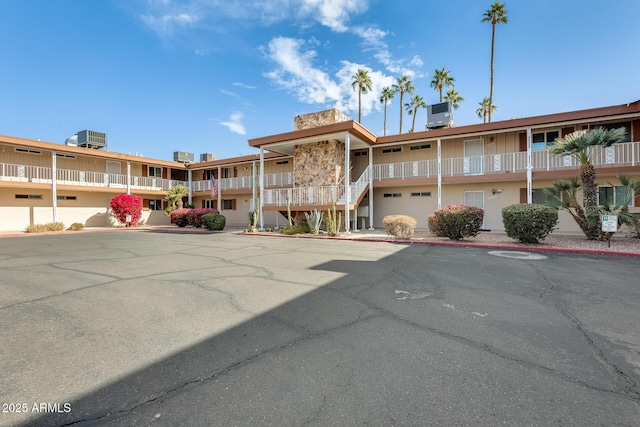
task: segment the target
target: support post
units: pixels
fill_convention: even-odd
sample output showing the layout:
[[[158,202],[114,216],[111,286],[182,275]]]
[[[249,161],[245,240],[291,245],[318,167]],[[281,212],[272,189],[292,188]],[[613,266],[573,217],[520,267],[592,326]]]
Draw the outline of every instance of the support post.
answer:
[[[264,223],[263,206],[264,184],[264,148],[260,146],[260,156],[259,179],[259,185],[260,189],[259,194],[259,213],[260,231],[264,231]]]
[[[127,161],[127,194],[130,195],[131,193],[131,165],[130,161]]]
[[[52,210],[53,222],[57,222],[57,155],[55,151],[52,151],[52,200]]]
[[[374,216],[373,213],[373,148],[369,146],[369,230],[372,231],[374,230],[373,223]]]
[[[191,204],[193,203],[192,198],[192,171],[190,170],[187,171],[188,177],[188,204],[192,205]]]
[[[344,174],[345,196],[345,233],[348,234],[350,233],[350,209],[349,211],[350,203],[350,135],[347,131],[345,134],[345,159],[344,166],[345,164]]]
[[[223,212],[222,211],[222,193],[221,168],[219,165],[217,169],[218,174],[217,187],[218,185],[217,194],[217,208],[219,213]]]
[[[441,139],[437,139],[437,187],[438,185],[437,191],[438,195],[437,208],[440,209],[442,208],[442,176],[441,153]]]
[[[532,204],[532,168],[533,170],[532,161],[532,132],[531,128],[527,128],[527,204]]]

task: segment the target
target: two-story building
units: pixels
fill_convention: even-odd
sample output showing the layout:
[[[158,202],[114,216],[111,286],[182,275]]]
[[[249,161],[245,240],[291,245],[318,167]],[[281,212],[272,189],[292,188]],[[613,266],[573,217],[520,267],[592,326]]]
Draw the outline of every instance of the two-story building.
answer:
[[[295,117],[293,131],[249,140],[249,146],[259,149],[259,154],[190,164],[152,159],[100,150],[0,136],[0,230],[20,230],[31,224],[59,221],[65,223],[80,222],[88,226],[114,226],[108,209],[110,198],[121,193],[136,194],[144,198],[144,222],[150,225],[169,224],[168,218],[160,211],[166,207],[165,196],[172,185],[181,184],[190,188],[188,202],[197,207],[216,207],[227,217],[227,225],[246,226],[248,214],[258,203],[261,227],[276,227],[285,223],[287,207],[294,213],[320,209],[325,210],[334,205],[343,212],[344,228],[349,231],[365,228],[382,228],[382,217],[391,214],[406,214],[417,218],[419,228],[427,228],[427,216],[438,208],[451,204],[477,205],[485,210],[485,229],[503,230],[501,208],[516,203],[540,203],[545,201],[545,190],[554,180],[577,176],[579,165],[574,158],[551,155],[547,149],[557,138],[579,129],[626,127],[627,140],[610,148],[592,148],[600,199],[619,197],[617,173],[640,179],[640,105],[639,101],[628,104],[380,137],[336,110],[331,110]],[[579,231],[569,215],[561,214],[559,231]],[[640,212],[640,200],[636,195],[632,209]],[[212,181],[218,187],[213,198],[211,191]]]

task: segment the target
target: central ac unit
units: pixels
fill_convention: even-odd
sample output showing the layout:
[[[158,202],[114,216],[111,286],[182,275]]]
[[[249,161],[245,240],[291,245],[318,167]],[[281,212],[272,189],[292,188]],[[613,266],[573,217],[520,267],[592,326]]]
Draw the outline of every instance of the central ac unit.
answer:
[[[427,107],[427,130],[445,127],[451,125],[453,122],[453,117],[451,105],[449,102],[445,102],[441,103],[433,104]]]

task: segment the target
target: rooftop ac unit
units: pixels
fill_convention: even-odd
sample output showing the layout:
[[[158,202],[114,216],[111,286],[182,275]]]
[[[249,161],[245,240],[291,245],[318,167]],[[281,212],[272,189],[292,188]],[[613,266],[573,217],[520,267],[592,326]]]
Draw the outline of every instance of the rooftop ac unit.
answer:
[[[185,163],[189,163],[194,162],[194,154],[192,153],[183,152],[179,151],[175,151],[177,152],[174,152],[174,161],[179,162]]]
[[[77,144],[79,147],[99,149],[107,147],[107,135],[106,133],[89,130],[82,130],[77,133]]]
[[[204,153],[200,155],[200,162],[205,162],[214,161],[218,159],[216,154],[208,153]]]
[[[432,129],[445,127],[453,123],[453,117],[451,105],[449,102],[445,102],[441,103],[433,104],[427,107],[427,130]]]

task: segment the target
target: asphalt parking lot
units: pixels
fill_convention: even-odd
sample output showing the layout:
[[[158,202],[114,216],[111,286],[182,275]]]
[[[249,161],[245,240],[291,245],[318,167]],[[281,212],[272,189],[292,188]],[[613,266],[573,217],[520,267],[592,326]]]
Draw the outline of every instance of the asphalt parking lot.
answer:
[[[0,248],[0,425],[212,425],[217,426],[436,425],[568,425],[640,425],[640,263],[637,258],[553,253],[517,253],[487,249],[367,242],[243,236],[231,234],[187,234],[146,231],[102,232],[1,238]]]

